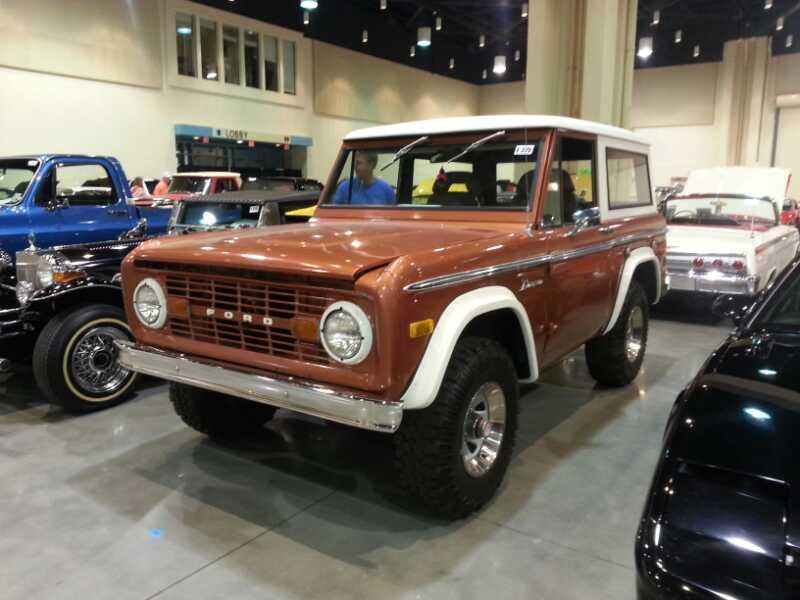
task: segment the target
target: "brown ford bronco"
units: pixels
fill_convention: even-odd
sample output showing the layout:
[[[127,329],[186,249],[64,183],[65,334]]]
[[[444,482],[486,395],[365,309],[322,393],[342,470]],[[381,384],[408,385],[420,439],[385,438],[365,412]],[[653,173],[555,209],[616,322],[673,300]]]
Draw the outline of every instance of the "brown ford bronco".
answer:
[[[358,427],[394,434],[399,478],[433,512],[452,518],[464,517],[484,505],[497,490],[510,461],[517,428],[518,382],[534,382],[542,371],[585,343],[589,371],[604,386],[629,384],[640,370],[647,342],[649,305],[658,301],[664,290],[665,221],[657,212],[650,190],[647,143],[626,130],[567,118],[536,116],[494,116],[435,120],[370,128],[347,135],[312,222],[268,230],[230,231],[148,241],[127,257],[122,268],[125,302],[136,343],[119,341],[120,362],[130,369],[170,380],[173,406],[188,425],[215,438],[234,438],[255,432],[281,407]],[[497,182],[517,181],[513,196]]]

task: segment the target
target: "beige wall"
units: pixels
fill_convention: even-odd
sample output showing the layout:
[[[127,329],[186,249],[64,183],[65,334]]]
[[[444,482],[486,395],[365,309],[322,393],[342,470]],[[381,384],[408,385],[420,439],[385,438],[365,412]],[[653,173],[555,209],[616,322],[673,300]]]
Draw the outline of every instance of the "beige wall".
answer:
[[[525,85],[524,81],[485,85],[479,88],[479,95],[478,114],[484,115],[499,114],[521,114],[525,112]]]
[[[160,0],[135,0],[135,3],[117,0],[1,0],[0,5],[0,29],[3,39],[0,45],[0,65],[85,78],[123,83],[140,86],[157,87],[162,86]]]
[[[634,74],[633,103],[631,114],[631,124],[633,128],[703,125],[714,124],[715,100],[719,67],[719,63],[705,63],[694,65],[687,65],[636,70]]]
[[[773,58],[776,69],[776,92],[778,95],[789,94],[796,94],[800,93],[800,54],[795,53],[791,54],[777,56]]]
[[[343,118],[352,118],[383,123],[438,117],[476,114],[478,110],[478,87],[473,85],[429,73],[320,42],[314,42],[314,108],[316,113]]]

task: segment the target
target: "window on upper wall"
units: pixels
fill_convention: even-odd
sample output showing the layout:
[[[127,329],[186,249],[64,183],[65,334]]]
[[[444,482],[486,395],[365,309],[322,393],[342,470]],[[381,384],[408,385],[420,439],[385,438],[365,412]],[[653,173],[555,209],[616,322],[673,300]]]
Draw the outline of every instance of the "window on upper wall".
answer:
[[[252,31],[246,31],[244,35],[244,61],[245,83],[247,87],[257,88],[261,88],[260,77],[259,46],[259,35]]]
[[[294,42],[283,40],[283,89],[284,93],[293,95],[296,94],[296,77],[295,73],[296,57],[296,47]]]
[[[610,148],[606,149],[609,209],[621,209],[652,205],[652,198],[648,163],[646,155]]]
[[[241,81],[240,72],[240,43],[239,39],[240,35],[238,28],[227,25],[223,27],[223,54],[225,69],[225,82],[238,85]]]
[[[217,32],[216,23],[212,21],[200,19],[200,39],[202,72],[202,78],[209,80],[219,80],[217,58]]]
[[[179,13],[176,16],[176,37],[178,73],[185,76],[196,77],[196,69],[195,62],[196,58],[195,33],[195,18],[191,15]]]
[[[599,215],[594,190],[594,168],[595,142],[591,140],[563,137],[559,141],[558,151],[552,162],[542,217],[542,227],[555,227],[570,226],[582,217],[589,217],[593,224],[599,224]]]
[[[264,36],[264,52],[265,74],[265,89],[269,91],[278,91],[279,87],[278,66],[278,40],[271,36]]]

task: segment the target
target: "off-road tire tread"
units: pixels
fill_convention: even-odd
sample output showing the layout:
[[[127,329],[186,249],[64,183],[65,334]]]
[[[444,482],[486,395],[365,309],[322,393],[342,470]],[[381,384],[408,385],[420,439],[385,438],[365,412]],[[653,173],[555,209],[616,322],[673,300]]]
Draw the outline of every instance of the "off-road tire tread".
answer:
[[[212,391],[172,382],[169,395],[175,411],[185,424],[199,432],[219,441],[232,441],[245,438],[258,432],[273,416],[277,409],[269,406],[229,396]]]
[[[134,385],[129,386],[125,392],[112,401],[97,403],[88,402],[74,395],[64,382],[62,368],[63,353],[74,331],[65,331],[65,325],[78,314],[87,313],[93,310],[104,311],[106,315],[124,322],[126,318],[124,310],[114,305],[94,303],[92,304],[80,304],[56,314],[49,320],[38,336],[33,349],[32,366],[35,381],[40,392],[49,403],[62,406],[65,410],[75,413],[84,413],[109,408],[125,401],[132,393]]]
[[[641,285],[636,281],[632,281],[627,294],[625,302],[614,327],[607,334],[589,341],[585,347],[585,354],[589,371],[592,377],[601,384],[608,387],[622,387],[631,383],[639,373],[646,353],[649,329],[649,306],[647,296]],[[627,359],[625,350],[627,325],[631,311],[636,304],[640,305],[644,317],[643,346],[641,354],[635,363],[630,363]]]
[[[394,441],[396,466],[401,485],[434,515],[448,519],[465,518],[482,507],[494,494],[500,483],[511,459],[516,435],[518,403],[518,382],[514,363],[503,346],[492,340],[481,338],[466,338],[459,341],[453,352],[437,396],[433,403],[425,409],[405,411],[401,426],[393,437]],[[504,379],[506,398],[506,429],[501,453],[491,471],[482,478],[483,488],[479,494],[467,494],[458,483],[458,475],[453,466],[453,453],[457,454],[460,466],[460,442],[463,414],[474,386],[474,376],[497,369]]]

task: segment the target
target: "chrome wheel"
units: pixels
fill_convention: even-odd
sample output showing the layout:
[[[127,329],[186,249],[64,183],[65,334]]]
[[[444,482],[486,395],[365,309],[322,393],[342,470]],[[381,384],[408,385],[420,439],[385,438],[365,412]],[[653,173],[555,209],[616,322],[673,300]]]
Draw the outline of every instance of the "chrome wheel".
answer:
[[[130,338],[121,330],[112,326],[96,326],[84,332],[80,338],[75,342],[70,362],[70,373],[73,380],[86,393],[102,397],[106,401],[108,396],[124,386],[131,374],[128,370],[120,366],[117,360],[117,351],[114,345],[114,340],[126,340]]]
[[[463,432],[461,454],[465,469],[470,476],[477,478],[486,474],[492,467],[499,456],[503,441],[506,422],[506,399],[502,388],[496,382],[486,382],[474,394],[467,409],[463,426]]]
[[[626,331],[625,344],[626,358],[631,363],[635,363],[638,359],[642,351],[644,336],[644,314],[642,308],[638,305],[633,307],[629,316]]]

